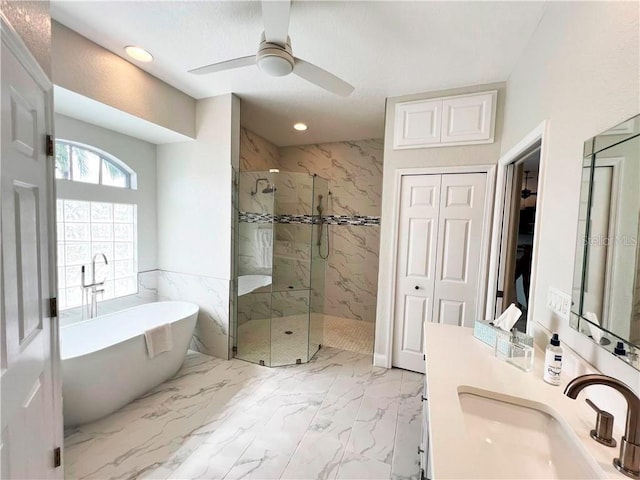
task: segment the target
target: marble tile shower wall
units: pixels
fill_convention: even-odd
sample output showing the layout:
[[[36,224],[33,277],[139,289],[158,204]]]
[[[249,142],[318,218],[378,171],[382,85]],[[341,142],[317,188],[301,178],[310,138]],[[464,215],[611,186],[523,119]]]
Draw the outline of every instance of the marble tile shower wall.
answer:
[[[276,182],[283,199],[282,204],[271,206],[263,202],[271,202],[270,196],[265,195],[243,200],[244,194],[240,192],[240,210],[245,212],[268,213],[279,213],[279,208],[289,207],[297,199],[292,196],[288,173],[316,174],[328,180],[331,193],[325,215],[352,217],[374,217],[364,225],[328,225],[332,253],[326,262],[324,314],[371,322],[375,322],[379,243],[379,227],[376,223],[381,211],[383,141],[379,139],[285,147],[279,148],[252,132],[243,128],[241,136],[241,172],[264,172],[272,168],[280,168],[282,172],[271,177],[270,182]],[[252,268],[251,259],[239,258],[239,269],[244,268],[244,274],[260,273]],[[251,242],[258,224],[241,224],[246,231],[245,241]],[[291,268],[299,273],[303,273],[301,266],[291,266],[283,257],[281,268]],[[301,213],[310,214],[305,211],[311,205],[302,205],[299,209]],[[274,262],[274,269],[280,261],[276,258]],[[282,235],[286,234],[286,229],[282,229]]]
[[[289,171],[316,174],[329,180],[330,195],[327,214],[346,216],[370,216],[379,218],[381,209],[383,140],[373,140],[287,147],[280,148],[280,168]],[[350,225],[328,225],[331,252],[326,265],[324,313],[328,315],[371,322],[375,322],[375,311],[378,273],[379,225],[354,226]]]

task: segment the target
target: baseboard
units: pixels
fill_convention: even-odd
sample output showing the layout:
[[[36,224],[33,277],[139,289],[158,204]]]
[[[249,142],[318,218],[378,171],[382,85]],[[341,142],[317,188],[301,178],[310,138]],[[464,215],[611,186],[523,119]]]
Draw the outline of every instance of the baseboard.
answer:
[[[387,355],[374,353],[373,360],[373,365],[377,367],[387,368],[391,368],[391,365]]]

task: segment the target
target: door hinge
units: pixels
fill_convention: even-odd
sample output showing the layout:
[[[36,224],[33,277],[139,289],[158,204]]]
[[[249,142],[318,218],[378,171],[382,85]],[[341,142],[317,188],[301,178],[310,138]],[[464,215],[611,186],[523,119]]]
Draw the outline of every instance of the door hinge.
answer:
[[[60,447],[56,447],[53,452],[54,456],[54,467],[56,468],[62,466],[61,449]]]
[[[53,139],[51,135],[46,135],[46,155],[50,157],[54,155],[54,143]]]
[[[57,302],[57,297],[53,297],[49,299],[49,310],[50,308],[49,317],[52,318],[57,317],[58,315]]]
[[[504,296],[504,292],[499,290],[498,290],[496,294],[496,297],[499,298],[503,298]]]

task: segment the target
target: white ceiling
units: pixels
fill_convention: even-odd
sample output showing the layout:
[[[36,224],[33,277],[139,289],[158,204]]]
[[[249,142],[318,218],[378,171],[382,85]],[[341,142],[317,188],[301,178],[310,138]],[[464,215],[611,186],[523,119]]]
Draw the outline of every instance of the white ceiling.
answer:
[[[354,85],[356,91],[346,99],[326,92],[293,75],[279,78],[267,77],[254,66],[202,76],[190,75],[187,70],[211,63],[253,54],[257,51],[262,25],[260,2],[130,1],[80,1],[52,0],[51,11],[54,19],[113,52],[124,57],[123,46],[131,44],[143,46],[155,56],[151,64],[132,63],[197,99],[233,92],[242,99],[242,124],[280,146],[382,137],[385,97],[506,80],[523,51],[543,14],[544,2],[364,2],[294,1],[291,8],[290,33],[294,55],[318,65]],[[305,133],[294,132],[292,124],[304,120],[310,127]]]

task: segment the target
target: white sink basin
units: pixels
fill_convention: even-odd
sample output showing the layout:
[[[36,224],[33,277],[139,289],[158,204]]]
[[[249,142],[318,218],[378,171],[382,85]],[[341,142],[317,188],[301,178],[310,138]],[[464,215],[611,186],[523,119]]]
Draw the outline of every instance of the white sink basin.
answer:
[[[483,458],[487,459],[486,465],[490,465],[491,471],[478,472],[481,476],[491,478],[579,479],[605,478],[596,463],[586,454],[577,437],[557,418],[525,400],[511,397],[498,399],[491,397],[491,393],[479,390],[468,391],[461,387],[459,391],[459,399],[467,433]]]

